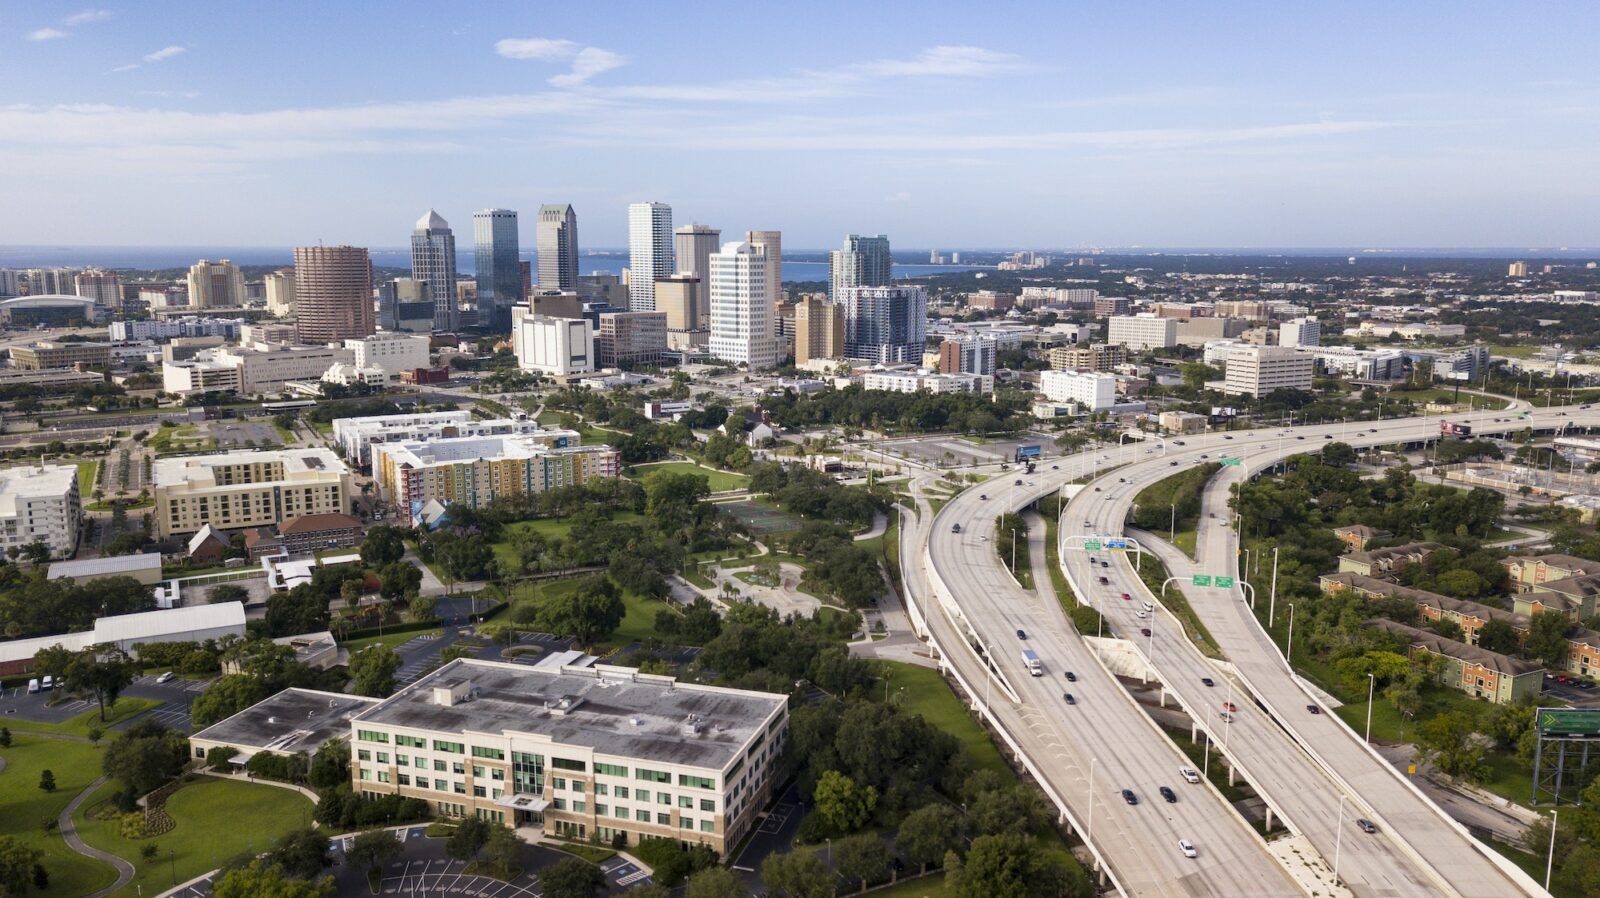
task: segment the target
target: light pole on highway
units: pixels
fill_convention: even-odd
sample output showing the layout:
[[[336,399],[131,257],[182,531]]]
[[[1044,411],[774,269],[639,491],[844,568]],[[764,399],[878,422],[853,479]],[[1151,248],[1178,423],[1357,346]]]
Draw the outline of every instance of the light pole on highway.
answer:
[[[1336,826],[1336,848],[1333,869],[1334,878],[1336,883],[1338,882],[1338,872],[1342,847],[1342,833],[1343,831],[1342,820],[1343,809],[1347,796],[1341,793]]]
[[[1375,687],[1375,674],[1369,672],[1369,688],[1368,705],[1366,717],[1366,727],[1364,741],[1370,743],[1370,732],[1372,716],[1372,709]]]
[[[1092,834],[1095,799],[1094,782],[1095,776],[1095,772],[1098,762],[1098,757],[1092,757],[1088,791],[1089,803],[1089,808],[1087,821],[1086,841],[1092,843]]]
[[[1287,602],[1289,610],[1289,616],[1288,635],[1285,656],[1285,660],[1292,667],[1292,642],[1295,604]]]
[[[1546,875],[1544,885],[1546,891],[1548,892],[1550,886],[1553,867],[1553,855],[1555,844],[1558,811],[1552,810],[1550,843],[1547,858],[1547,864]]]
[[[1169,542],[1175,541],[1175,502],[1173,502],[1170,507],[1169,522]]]
[[[1270,590],[1269,607],[1269,627],[1272,626],[1275,615],[1276,581],[1277,583],[1279,546],[1274,546],[1273,559],[1272,578]]]

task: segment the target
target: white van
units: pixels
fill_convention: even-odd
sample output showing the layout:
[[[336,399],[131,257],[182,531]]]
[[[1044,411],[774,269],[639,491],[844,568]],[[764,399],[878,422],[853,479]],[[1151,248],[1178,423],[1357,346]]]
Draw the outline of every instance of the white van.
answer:
[[[52,690],[54,683],[54,679],[52,675],[47,675],[43,677],[41,687],[43,691],[48,691]]]
[[[38,678],[31,678],[28,683],[28,693],[38,693],[40,690],[40,682]]]

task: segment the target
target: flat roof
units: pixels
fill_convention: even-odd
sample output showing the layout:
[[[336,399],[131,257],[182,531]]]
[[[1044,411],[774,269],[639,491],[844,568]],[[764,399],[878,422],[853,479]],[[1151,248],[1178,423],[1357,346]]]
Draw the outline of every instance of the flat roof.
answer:
[[[161,570],[161,555],[157,553],[143,553],[134,555],[114,556],[68,561],[53,562],[48,569],[48,579],[74,577],[112,575],[153,569],[157,571]]]
[[[318,447],[274,450],[253,450],[205,455],[193,455],[164,458],[155,461],[151,478],[158,487],[168,487],[184,483],[203,488],[217,487],[215,469],[229,466],[278,463],[282,465],[281,479],[232,483],[228,487],[252,487],[293,479],[300,474],[321,474],[342,475],[348,473],[346,466],[332,450]]]
[[[44,466],[31,465],[0,469],[0,515],[13,516],[17,513],[17,500],[21,498],[60,498],[75,487],[78,473],[76,465],[54,465]]]
[[[311,755],[324,743],[346,736],[349,731],[349,719],[383,700],[375,698],[297,688],[287,688],[195,734],[191,738],[222,742],[247,751],[268,750],[288,754],[303,751]]]
[[[722,769],[742,753],[772,714],[788,703],[785,695],[674,682],[672,677],[641,674],[636,669],[610,666],[553,669],[459,658],[355,717],[356,722],[444,732],[527,733],[546,737],[554,743],[586,747],[605,754],[703,768]],[[435,702],[434,688],[469,687],[469,697],[448,706]]]

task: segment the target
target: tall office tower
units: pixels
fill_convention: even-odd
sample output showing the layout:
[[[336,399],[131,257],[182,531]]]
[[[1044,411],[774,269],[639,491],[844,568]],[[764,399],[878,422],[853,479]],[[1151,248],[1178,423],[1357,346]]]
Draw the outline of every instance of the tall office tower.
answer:
[[[701,279],[686,273],[680,273],[669,277],[658,279],[656,283],[656,310],[666,314],[666,326],[669,331],[689,331],[701,329],[701,323],[706,317],[706,310],[697,302],[702,285]]]
[[[531,262],[527,260],[519,260],[519,275],[522,288],[522,295],[525,299],[533,295],[533,281],[532,276],[533,266]]]
[[[486,209],[473,214],[475,277],[477,292],[478,326],[498,331],[510,330],[510,309],[523,299],[519,255],[518,217],[516,211],[501,209]]]
[[[195,309],[222,307],[240,307],[244,304],[245,288],[243,276],[239,268],[230,261],[225,259],[215,262],[201,260],[189,269],[187,280],[190,307]]]
[[[89,269],[75,275],[75,293],[79,296],[93,298],[97,306],[114,309],[121,308],[123,303],[123,291],[120,275],[115,272],[96,269]]]
[[[294,279],[297,310],[296,337],[300,343],[319,344],[369,336],[375,332],[372,290],[372,269],[367,248],[340,246],[297,247],[294,251]]]
[[[265,289],[266,305],[268,312],[279,317],[287,317],[294,314],[296,305],[295,298],[294,271],[291,267],[265,274],[263,281]]]
[[[629,205],[629,236],[630,258],[629,309],[633,311],[655,311],[654,280],[674,274],[672,211],[670,205],[653,202],[644,202]]]
[[[709,259],[712,254],[718,252],[720,247],[720,230],[703,224],[690,224],[677,229],[674,233],[677,273],[691,275],[698,279],[695,306],[703,322],[709,310],[709,290],[710,286]]]
[[[1283,322],[1280,326],[1279,345],[1287,347],[1316,347],[1320,345],[1321,328],[1319,320],[1314,317],[1302,317]]]
[[[536,240],[539,287],[545,290],[572,291],[576,289],[579,272],[578,253],[578,234],[575,212],[570,204],[552,205],[540,206],[537,227]]]
[[[729,242],[710,258],[710,329],[709,350],[712,355],[731,363],[745,363],[753,370],[773,367],[778,362],[774,329],[772,300],[767,294],[766,256],[759,248],[747,242]]]
[[[434,328],[439,331],[452,332],[458,329],[460,320],[457,293],[456,251],[454,235],[446,221],[432,209],[417,222],[411,237],[412,279],[428,281],[434,304]]]
[[[851,358],[861,358],[880,363],[918,363],[922,358],[926,336],[927,292],[922,286],[854,286],[841,288],[834,300],[844,307],[845,354]]]
[[[837,358],[843,356],[844,340],[843,308],[819,295],[810,295],[796,304],[794,315],[795,339],[794,347],[795,363],[798,367],[813,359]]]
[[[746,231],[745,240],[761,249],[767,257],[767,294],[769,302],[775,306],[785,300],[782,289],[781,232],[775,230],[753,231]]]
[[[892,265],[889,241],[886,236],[864,237],[852,234],[847,237],[841,249],[830,252],[830,295],[837,303],[841,288],[888,286],[892,281]]]
[[[419,333],[431,332],[433,325],[433,302],[428,283],[410,278],[396,278],[378,285],[378,325],[386,330]]]

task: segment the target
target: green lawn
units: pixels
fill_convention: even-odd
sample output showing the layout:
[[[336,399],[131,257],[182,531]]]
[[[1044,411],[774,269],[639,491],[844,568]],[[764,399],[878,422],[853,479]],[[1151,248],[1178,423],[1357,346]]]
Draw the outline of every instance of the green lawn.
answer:
[[[14,732],[24,731],[87,736],[90,729],[97,727],[107,732],[111,725],[162,704],[159,700],[125,697],[120,697],[113,706],[107,708],[105,720],[101,721],[98,706],[59,723],[41,723],[14,718],[7,722]]]
[[[1187,636],[1203,654],[1213,658],[1224,658],[1223,654],[1196,613],[1189,604],[1187,596],[1175,585],[1162,593],[1162,585],[1168,578],[1168,571],[1160,560],[1150,553],[1139,553],[1140,565],[1138,571],[1143,581],[1161,601],[1163,606],[1173,613],[1182,622]]]
[[[379,644],[394,648],[416,637],[423,635],[439,636],[442,632],[439,627],[425,630],[412,630],[360,638],[341,643],[352,655],[369,646]]]
[[[1014,775],[985,730],[975,721],[961,701],[936,670],[899,662],[879,662],[879,670],[888,677],[888,694],[901,708],[920,714],[938,729],[956,736],[966,748],[976,769],[990,769],[1010,778]]]
[[[116,788],[110,782],[101,788],[76,818],[79,832],[86,843],[131,860],[137,869],[134,881],[117,893],[123,896],[153,895],[214,868],[237,853],[265,851],[283,833],[309,826],[313,803],[297,792],[277,787],[201,776],[172,794],[165,808],[177,825],[170,833],[149,839],[127,839],[120,833],[117,820],[92,820],[84,813],[98,801],[109,797]],[[157,844],[160,856],[151,862],[140,859],[142,845]]]
[[[642,481],[652,473],[661,472],[673,474],[695,474],[707,476],[709,487],[713,492],[742,489],[748,486],[751,478],[747,475],[704,467],[690,462],[666,462],[664,463],[632,466],[626,473],[628,477]]]
[[[626,609],[625,617],[615,632],[595,646],[595,652],[602,653],[638,641],[657,636],[655,628],[655,617],[657,612],[666,608],[666,603],[644,599],[624,590],[623,599]],[[542,582],[525,582],[517,584],[510,594],[511,612],[514,616],[519,605],[533,604],[548,598],[569,593],[577,587],[577,578]]]
[[[107,886],[115,881],[115,871],[109,866],[74,853],[56,832],[45,832],[41,824],[46,820],[54,821],[69,802],[100,775],[101,748],[87,744],[26,736],[16,730],[12,747],[0,750],[7,766],[0,774],[0,806],[6,810],[0,817],[0,835],[15,836],[29,846],[46,852],[42,862],[50,877],[50,888],[42,892],[28,892],[54,898],[77,898]],[[37,788],[42,770],[51,769],[58,788],[51,794]]]
[[[80,499],[86,499],[92,495],[96,487],[96,478],[99,465],[98,461],[79,461],[77,465],[78,484]]]
[[[877,898],[955,898],[957,893],[953,885],[947,882],[945,874],[936,872],[925,877],[896,884],[870,893]]]
[[[1492,356],[1497,356],[1523,359],[1532,357],[1543,347],[1534,345],[1523,345],[1491,344],[1489,348]]]
[[[516,522],[505,526],[500,539],[491,545],[497,559],[515,570],[518,565],[518,560],[512,547],[511,538],[512,533],[519,530],[533,530],[542,534],[548,539],[566,538],[572,527],[569,519],[546,518],[533,520]],[[610,521],[617,523],[622,523],[640,520],[643,516],[631,511],[613,512]]]

